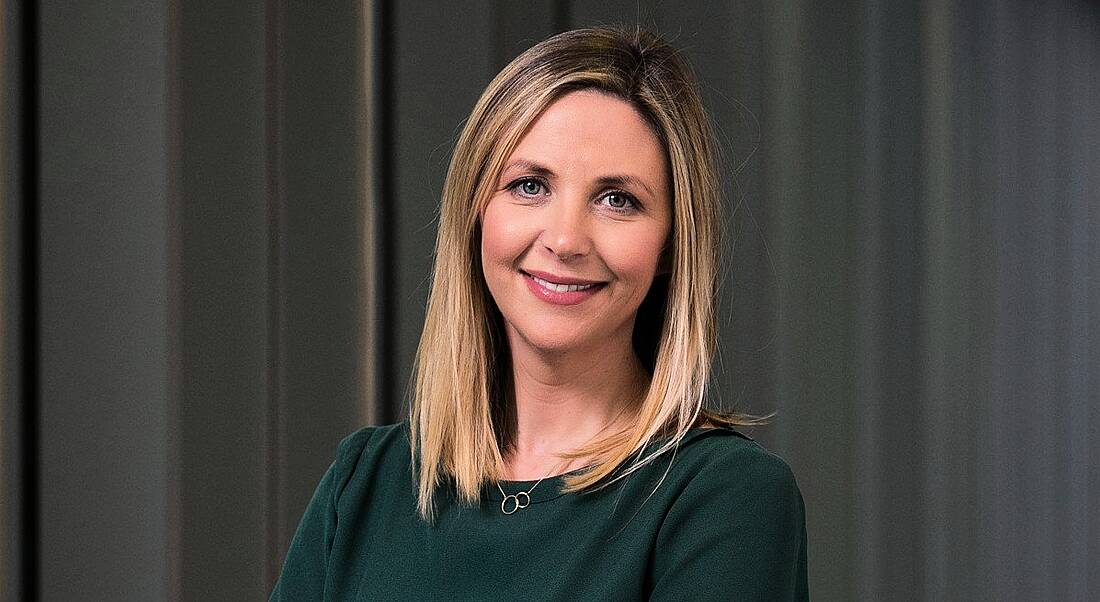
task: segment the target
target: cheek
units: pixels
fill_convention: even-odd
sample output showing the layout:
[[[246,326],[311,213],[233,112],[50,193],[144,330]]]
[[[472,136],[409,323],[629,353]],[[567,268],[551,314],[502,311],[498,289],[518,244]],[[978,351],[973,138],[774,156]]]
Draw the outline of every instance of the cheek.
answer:
[[[500,267],[510,267],[522,252],[525,247],[524,240],[525,234],[522,220],[518,219],[500,204],[491,202],[482,215],[481,253],[483,265],[487,271]]]
[[[647,284],[653,277],[657,271],[660,254],[666,238],[660,232],[650,229],[634,231],[625,231],[606,239],[602,245],[601,256],[618,279],[633,284]]]

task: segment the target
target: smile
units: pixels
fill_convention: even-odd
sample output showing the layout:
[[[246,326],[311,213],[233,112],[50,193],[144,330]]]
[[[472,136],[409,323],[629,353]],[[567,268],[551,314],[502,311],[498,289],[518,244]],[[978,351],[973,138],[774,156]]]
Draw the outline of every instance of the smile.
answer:
[[[586,290],[594,286],[594,284],[580,285],[570,285],[558,284],[547,281],[534,276],[530,276],[533,280],[544,287],[557,292],[567,292],[581,290]]]
[[[572,305],[583,302],[594,295],[606,285],[606,283],[562,284],[552,282],[521,271],[523,277],[529,289],[537,297],[546,302],[557,305]]]

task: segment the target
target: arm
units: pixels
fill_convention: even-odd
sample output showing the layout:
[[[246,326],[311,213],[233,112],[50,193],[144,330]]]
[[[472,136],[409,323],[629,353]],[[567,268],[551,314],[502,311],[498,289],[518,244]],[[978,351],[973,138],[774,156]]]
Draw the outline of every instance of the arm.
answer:
[[[270,596],[270,602],[320,599],[323,592],[328,556],[331,549],[336,523],[335,505],[332,496],[332,488],[337,464],[335,461],[325,473],[316,489],[298,526],[286,555],[280,576]]]
[[[370,426],[348,436],[339,444],[336,458],[324,474],[313,495],[298,526],[286,555],[280,576],[270,596],[270,602],[314,600],[322,599],[328,572],[329,556],[332,548],[337,526],[336,503],[352,471],[370,436]]]
[[[700,470],[670,509],[658,534],[651,600],[686,600],[799,601],[808,600],[804,503],[792,472],[781,459],[754,445],[734,452]]]

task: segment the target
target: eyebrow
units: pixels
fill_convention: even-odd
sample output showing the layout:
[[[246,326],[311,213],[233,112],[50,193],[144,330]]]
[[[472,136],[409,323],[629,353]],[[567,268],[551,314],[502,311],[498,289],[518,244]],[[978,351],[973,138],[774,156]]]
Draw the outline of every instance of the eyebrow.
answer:
[[[627,174],[604,175],[597,179],[597,183],[602,186],[624,187],[634,185],[642,188],[653,197],[657,196],[649,186],[640,178]],[[502,174],[518,168],[552,180],[557,176],[550,168],[535,162],[524,159],[519,159],[512,162],[503,170]]]

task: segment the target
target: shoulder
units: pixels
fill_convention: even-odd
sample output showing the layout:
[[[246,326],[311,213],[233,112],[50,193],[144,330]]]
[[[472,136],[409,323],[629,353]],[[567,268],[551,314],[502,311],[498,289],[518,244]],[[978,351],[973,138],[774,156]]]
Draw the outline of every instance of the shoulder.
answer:
[[[408,425],[407,420],[403,422],[385,425],[365,426],[345,436],[338,445],[338,459],[350,459],[357,458],[365,453],[376,451],[379,447],[391,445],[400,442],[400,438],[404,438],[407,442]]]
[[[692,430],[690,440],[682,441],[685,462],[681,469],[678,489],[660,524],[650,578],[653,599],[682,596],[682,592],[691,590],[693,599],[807,600],[805,508],[792,470],[782,458],[747,436],[729,428],[723,427],[703,432]]]
[[[728,427],[717,427],[705,429],[696,429],[689,433],[681,442],[681,448],[696,457],[701,466],[716,474],[727,474],[732,477],[736,473],[750,472],[756,476],[782,480],[794,478],[792,469],[784,459],[744,433]]]
[[[785,460],[745,434],[727,427],[718,428],[693,430],[681,443],[681,451],[687,472],[681,496],[689,498],[684,502],[693,502],[700,498],[719,502],[731,507],[744,507],[746,499],[752,499],[754,505],[770,501],[777,507],[802,506],[801,495],[793,470]]]
[[[335,497],[339,498],[342,490],[357,471],[377,467],[388,459],[399,459],[402,454],[409,454],[408,437],[408,422],[404,421],[399,423],[363,427],[347,435],[339,442],[333,468],[336,485]]]
[[[658,541],[663,545],[678,546],[708,545],[720,550],[727,548],[769,550],[773,553],[793,553],[798,551],[805,536],[805,506],[793,472],[787,462],[752,439],[724,426],[700,436],[693,431],[693,437],[684,447],[686,463],[680,469],[679,486],[663,519]]]

